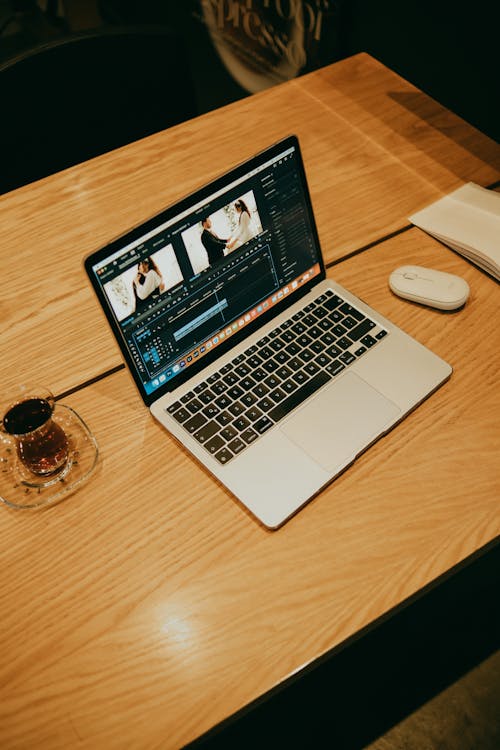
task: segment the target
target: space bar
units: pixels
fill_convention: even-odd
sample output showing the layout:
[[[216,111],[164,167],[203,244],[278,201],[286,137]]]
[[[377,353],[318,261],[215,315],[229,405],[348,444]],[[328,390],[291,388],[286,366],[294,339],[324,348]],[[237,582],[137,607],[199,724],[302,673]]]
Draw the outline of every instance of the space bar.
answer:
[[[316,391],[332,379],[326,371],[321,371],[301,387],[294,392],[288,397],[275,406],[268,414],[270,418],[276,421],[280,420]]]

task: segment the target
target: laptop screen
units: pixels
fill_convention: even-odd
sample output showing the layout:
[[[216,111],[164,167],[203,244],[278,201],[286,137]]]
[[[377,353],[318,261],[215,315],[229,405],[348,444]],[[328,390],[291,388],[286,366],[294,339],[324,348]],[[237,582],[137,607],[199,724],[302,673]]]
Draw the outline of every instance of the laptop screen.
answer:
[[[324,271],[297,139],[290,136],[107,246],[85,259],[86,269],[145,401],[149,404],[165,391],[171,390],[275,313],[307,291]]]

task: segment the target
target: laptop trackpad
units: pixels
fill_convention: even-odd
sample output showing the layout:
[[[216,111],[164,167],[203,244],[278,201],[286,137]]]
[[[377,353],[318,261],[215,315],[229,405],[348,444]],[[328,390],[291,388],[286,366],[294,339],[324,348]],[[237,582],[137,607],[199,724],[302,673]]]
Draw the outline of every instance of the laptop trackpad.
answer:
[[[395,405],[354,373],[348,373],[324,388],[287,420],[281,428],[284,434],[329,472],[346,465],[401,414],[401,410]]]

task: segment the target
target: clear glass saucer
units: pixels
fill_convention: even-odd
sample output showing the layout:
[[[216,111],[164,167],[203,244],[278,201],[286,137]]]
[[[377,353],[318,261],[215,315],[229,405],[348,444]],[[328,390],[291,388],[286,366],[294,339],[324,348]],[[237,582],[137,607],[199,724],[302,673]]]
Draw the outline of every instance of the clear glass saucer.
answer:
[[[18,458],[16,448],[12,441],[0,433],[0,501],[13,508],[20,509],[31,509],[53,504],[59,501],[82,485],[92,474],[97,464],[98,448],[96,440],[86,424],[74,410],[63,404],[56,404],[52,417],[64,430],[68,439],[69,449],[68,461],[62,470],[53,476],[40,477],[27,470]]]

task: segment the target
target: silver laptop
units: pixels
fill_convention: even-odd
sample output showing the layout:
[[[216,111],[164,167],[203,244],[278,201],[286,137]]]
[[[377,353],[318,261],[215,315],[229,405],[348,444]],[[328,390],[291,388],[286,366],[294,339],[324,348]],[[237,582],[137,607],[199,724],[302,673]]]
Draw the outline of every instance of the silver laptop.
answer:
[[[86,270],[143,400],[155,418],[215,476],[254,517],[271,530],[279,527],[450,376],[453,368],[348,291],[327,279],[297,137],[290,135],[85,259]]]

